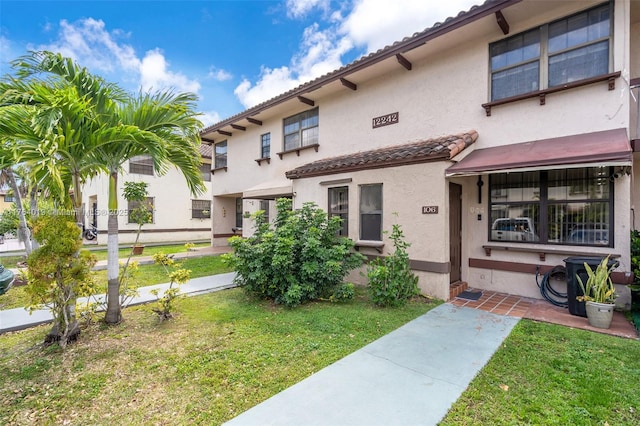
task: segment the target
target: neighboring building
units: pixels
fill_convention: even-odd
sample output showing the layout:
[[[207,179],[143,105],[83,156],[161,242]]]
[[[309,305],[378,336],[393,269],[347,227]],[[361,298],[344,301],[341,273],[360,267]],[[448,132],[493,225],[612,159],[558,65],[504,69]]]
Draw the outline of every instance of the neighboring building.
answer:
[[[14,202],[14,198],[12,194],[12,191],[3,189],[1,190],[0,191],[0,213],[1,213],[5,210],[10,208],[13,204]]]
[[[393,249],[386,232],[396,223],[401,223],[410,246],[409,252],[422,292],[444,299],[450,298],[450,285],[463,280],[473,287],[532,297],[541,297],[534,277],[537,269],[544,273],[570,256],[616,254],[621,264],[613,278],[620,284],[631,280],[630,231],[636,226],[634,207],[640,198],[640,189],[632,182],[638,166],[640,54],[640,1],[495,0],[487,2],[221,122],[202,131],[202,140],[213,144],[213,244],[226,244],[226,238],[241,228],[244,235],[252,233],[246,213],[266,208],[274,218],[274,198],[292,197],[295,208],[310,200],[345,220],[342,233],[354,239],[360,252],[373,256]]]
[[[149,200],[153,206],[153,223],[143,225],[140,242],[162,242],[207,240],[211,238],[211,204],[212,196],[210,187],[211,175],[211,147],[203,143],[200,149],[203,164],[202,173],[207,191],[196,197],[192,196],[181,173],[173,167],[165,175],[159,176],[155,173],[152,160],[147,156],[136,157],[128,161],[118,179],[119,198],[118,203],[119,213],[119,243],[131,243],[135,240],[138,224],[129,222],[128,212],[134,208],[124,198],[122,192],[125,182],[130,181],[148,183]],[[109,183],[107,175],[100,175],[83,186],[83,198],[85,226],[95,226],[98,230],[98,244],[107,243],[108,199],[108,189]]]

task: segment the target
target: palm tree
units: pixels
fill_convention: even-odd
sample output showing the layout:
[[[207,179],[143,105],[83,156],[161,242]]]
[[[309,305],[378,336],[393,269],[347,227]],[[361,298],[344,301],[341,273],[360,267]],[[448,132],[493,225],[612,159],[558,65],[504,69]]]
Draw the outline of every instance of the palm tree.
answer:
[[[21,237],[24,241],[25,249],[27,255],[31,254],[32,248],[30,230],[28,227],[26,217],[26,213],[23,206],[21,192],[15,176],[13,168],[14,164],[14,155],[13,150],[8,141],[0,142],[0,180],[7,183],[14,193],[14,198],[18,214],[19,221],[18,232]]]
[[[0,125],[0,133],[27,142],[19,147],[21,159],[34,165],[39,182],[45,182],[63,197],[73,188],[74,206],[78,215],[82,204],[81,189],[85,180],[99,173],[107,173],[109,178],[108,259],[108,303],[105,321],[110,324],[121,322],[119,290],[117,201],[118,197],[118,176],[127,160],[137,155],[148,154],[153,160],[155,169],[161,176],[173,165],[184,175],[189,190],[194,194],[201,193],[205,187],[200,174],[199,133],[202,125],[195,110],[195,95],[166,92],[130,96],[117,87],[91,74],[71,60],[50,52],[36,52],[12,62],[20,79],[8,78],[1,105],[8,105],[4,115],[13,122],[18,118],[23,124]]]
[[[154,163],[154,170],[161,175],[167,172],[172,165],[183,174],[191,194],[201,194],[205,189],[200,170],[201,160],[199,150],[200,143],[199,132],[202,126],[194,109],[195,94],[175,94],[171,92],[158,92],[154,94],[140,94],[129,102],[120,105],[114,118],[119,122],[136,128],[140,131],[135,139],[128,143],[103,145],[99,150],[100,155],[108,169],[109,181],[108,208],[108,267],[107,274],[108,282],[107,309],[105,321],[111,324],[121,322],[121,310],[119,294],[120,289],[118,257],[118,177],[125,163],[134,156],[145,154],[150,155]]]

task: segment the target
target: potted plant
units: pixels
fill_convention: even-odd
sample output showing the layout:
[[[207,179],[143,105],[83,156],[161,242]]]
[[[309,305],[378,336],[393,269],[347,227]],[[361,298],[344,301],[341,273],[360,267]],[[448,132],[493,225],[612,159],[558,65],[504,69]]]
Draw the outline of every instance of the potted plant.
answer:
[[[609,328],[612,321],[616,295],[615,288],[610,277],[612,270],[618,266],[618,262],[610,262],[607,255],[594,270],[585,262],[584,264],[588,277],[585,284],[580,276],[576,277],[583,292],[583,296],[578,296],[578,301],[585,301],[586,314],[590,325],[599,328]]]

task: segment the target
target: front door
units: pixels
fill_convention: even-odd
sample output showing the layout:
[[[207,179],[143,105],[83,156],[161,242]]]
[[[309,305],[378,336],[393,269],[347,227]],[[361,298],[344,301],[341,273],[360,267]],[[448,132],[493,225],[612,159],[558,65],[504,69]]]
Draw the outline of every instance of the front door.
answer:
[[[459,184],[449,183],[449,212],[450,234],[450,284],[461,280],[462,236],[462,188]]]

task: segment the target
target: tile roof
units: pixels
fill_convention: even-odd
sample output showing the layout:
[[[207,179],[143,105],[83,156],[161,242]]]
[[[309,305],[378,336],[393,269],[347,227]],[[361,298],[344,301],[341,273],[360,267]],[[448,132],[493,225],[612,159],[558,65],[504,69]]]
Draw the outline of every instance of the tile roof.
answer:
[[[211,145],[209,144],[203,144],[205,143],[201,144],[199,150],[200,154],[203,158],[207,158],[211,159],[212,158],[213,150]]]
[[[287,178],[294,179],[333,174],[368,169],[394,167],[404,165],[451,159],[478,139],[478,133],[474,129],[468,132],[452,135],[439,137],[401,145],[397,145],[373,150],[357,152],[352,154],[328,158],[309,163],[289,171],[285,174]]]

